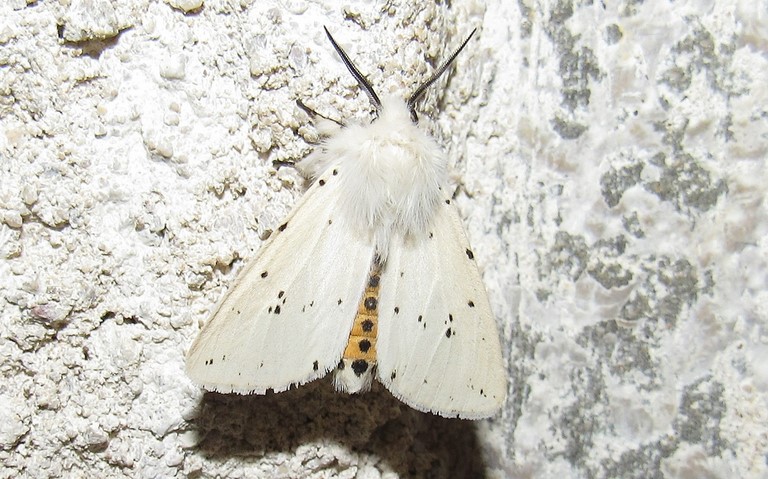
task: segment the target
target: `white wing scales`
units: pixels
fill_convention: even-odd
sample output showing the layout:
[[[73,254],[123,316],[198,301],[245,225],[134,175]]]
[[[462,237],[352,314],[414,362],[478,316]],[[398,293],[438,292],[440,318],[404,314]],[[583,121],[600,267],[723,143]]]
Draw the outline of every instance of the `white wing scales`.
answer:
[[[422,411],[429,411],[443,416],[473,419],[491,416],[498,411],[506,397],[507,382],[496,325],[481,278],[470,249],[457,210],[447,199],[437,210],[431,230],[422,237],[401,238],[393,240],[385,268],[381,278],[377,366],[379,380],[397,397],[410,406]]]
[[[373,247],[369,239],[356,237],[345,222],[336,216],[339,179],[345,172],[330,168],[308,190],[285,221],[281,224],[240,274],[194,342],[187,355],[187,374],[205,389],[221,392],[264,393],[268,388],[278,392],[323,376],[338,364],[347,341],[373,256]]]

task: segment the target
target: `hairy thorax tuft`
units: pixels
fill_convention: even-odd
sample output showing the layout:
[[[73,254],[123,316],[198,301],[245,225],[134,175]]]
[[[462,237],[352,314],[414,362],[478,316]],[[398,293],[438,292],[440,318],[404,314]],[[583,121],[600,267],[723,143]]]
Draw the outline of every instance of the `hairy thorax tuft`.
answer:
[[[396,98],[385,98],[378,118],[369,124],[344,127],[326,140],[322,148],[305,160],[318,173],[334,167],[340,170],[339,181],[340,207],[346,210],[344,216],[363,232],[375,237],[380,254],[386,255],[388,237],[397,232],[407,235],[424,233],[431,223],[437,204],[445,194],[446,168],[445,160],[437,144],[412,121],[405,102]]]

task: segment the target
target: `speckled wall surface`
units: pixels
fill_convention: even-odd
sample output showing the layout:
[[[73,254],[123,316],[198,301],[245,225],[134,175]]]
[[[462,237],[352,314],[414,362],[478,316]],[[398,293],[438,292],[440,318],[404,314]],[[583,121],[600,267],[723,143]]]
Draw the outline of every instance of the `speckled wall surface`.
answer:
[[[5,0],[0,13],[0,477],[270,477],[755,478],[768,476],[768,400],[766,153],[768,145],[768,3],[741,1],[547,1],[357,2],[150,0],[61,0],[57,2]],[[207,314],[263,240],[302,194],[304,183],[294,168],[275,166],[307,155],[315,132],[296,98],[334,118],[366,119],[367,102],[326,41],[322,26],[328,26],[379,90],[410,91],[475,26],[479,32],[450,75],[428,94],[421,117],[448,153],[455,170],[458,202],[498,320],[511,383],[508,400],[500,415],[483,422],[449,420],[410,410],[380,386],[364,396],[340,396],[326,379],[281,394],[244,397],[202,393],[183,373],[183,355]]]

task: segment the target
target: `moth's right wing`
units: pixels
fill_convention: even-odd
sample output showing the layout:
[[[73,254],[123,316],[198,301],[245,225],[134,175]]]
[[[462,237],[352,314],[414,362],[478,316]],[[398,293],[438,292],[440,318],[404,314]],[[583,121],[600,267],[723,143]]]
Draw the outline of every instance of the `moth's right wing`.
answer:
[[[373,242],[351,229],[347,221],[339,217],[340,180],[345,172],[337,168],[329,168],[309,189],[290,213],[240,274],[190,348],[186,361],[187,373],[192,380],[208,390],[227,393],[264,393],[268,388],[278,392],[323,376],[337,365],[345,348],[374,254]]]
[[[395,238],[381,277],[377,350],[377,374],[380,381],[398,398],[415,409],[431,412],[442,416],[475,419],[492,416],[501,408],[506,398],[507,381],[496,322],[481,278],[456,208],[446,199],[436,210],[430,230],[422,234]]]

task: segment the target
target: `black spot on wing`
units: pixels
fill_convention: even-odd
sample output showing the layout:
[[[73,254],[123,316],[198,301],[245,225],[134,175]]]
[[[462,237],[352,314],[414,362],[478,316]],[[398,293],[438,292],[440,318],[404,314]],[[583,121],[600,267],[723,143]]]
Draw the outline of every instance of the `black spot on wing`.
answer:
[[[281,309],[280,305],[276,305],[274,309],[274,313],[277,315],[279,315],[281,311]]]
[[[207,365],[212,365],[213,363],[213,358],[209,359],[204,362],[204,365],[209,366]]]
[[[302,306],[302,313],[306,312],[307,306],[310,308],[312,308],[314,304],[314,300],[307,305],[306,304]]]
[[[316,371],[318,370],[319,366],[318,362],[316,359],[313,363],[313,370]]]
[[[287,227],[288,223],[286,222],[278,227],[278,229],[280,232],[284,231]]]
[[[451,328],[448,328],[445,334],[447,338],[450,338],[452,335],[453,334]]]
[[[393,370],[390,376],[390,379],[393,380],[395,379],[397,375],[396,370]]]
[[[451,203],[452,202],[448,199],[446,199],[445,202],[445,204],[450,205]]]
[[[468,303],[467,303],[470,308],[474,308],[475,306],[474,302],[471,300],[469,300]]]
[[[449,314],[449,321],[452,322],[453,322],[453,318],[454,319],[452,314]]]
[[[261,278],[266,278],[268,275],[268,271],[265,271],[261,273]]]
[[[469,259],[472,260],[474,259],[474,255],[472,251],[470,249],[466,249],[466,254]]]
[[[399,307],[396,306],[394,309],[394,313],[397,314],[399,314]]]
[[[319,186],[324,186],[326,182],[325,181],[324,179],[320,179],[318,183],[319,183]]]
[[[284,291],[279,291],[278,296],[278,298],[282,298],[284,294]]]
[[[419,315],[417,320],[418,322],[422,322],[423,316],[421,315]]]
[[[340,297],[337,302],[337,305],[341,305],[343,301],[342,300]]]
[[[338,170],[336,169],[335,168],[332,172],[332,173],[335,177],[338,173]]]

